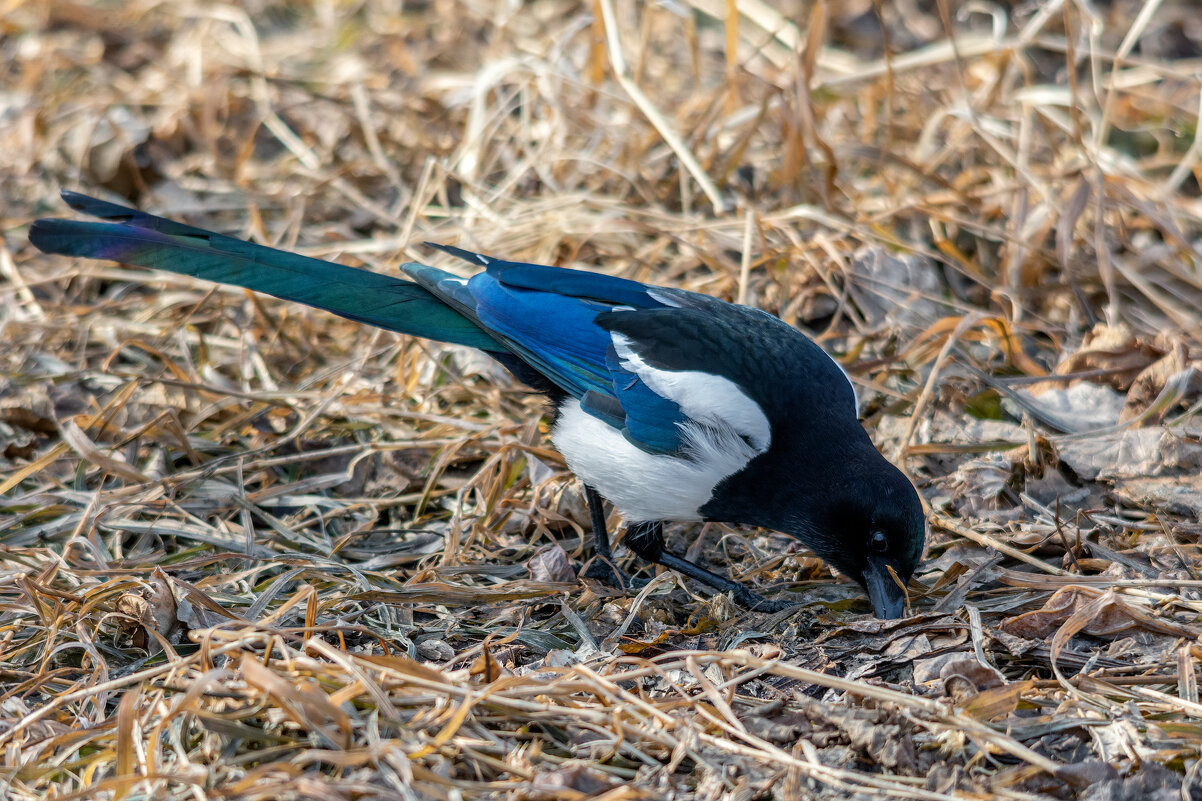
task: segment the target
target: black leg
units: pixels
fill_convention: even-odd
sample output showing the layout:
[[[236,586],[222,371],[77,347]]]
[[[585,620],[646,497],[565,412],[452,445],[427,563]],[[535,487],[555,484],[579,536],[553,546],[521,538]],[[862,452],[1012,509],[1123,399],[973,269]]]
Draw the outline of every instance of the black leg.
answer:
[[[768,600],[738,582],[712,572],[665,550],[661,522],[636,523],[628,527],[624,542],[637,554],[644,559],[665,566],[722,592],[730,592],[737,603],[751,610],[767,612],[779,611],[796,605],[790,602]]]
[[[595,556],[584,572],[585,576],[603,581],[620,589],[643,586],[647,580],[627,576],[616,566],[608,535],[602,498],[591,486],[585,485],[586,498],[589,508],[594,537],[594,546]]]
[[[585,493],[589,509],[594,538],[594,546],[595,554],[604,561],[613,564],[613,557],[608,535],[606,520],[603,507],[603,501],[598,493],[591,486],[585,485]]]

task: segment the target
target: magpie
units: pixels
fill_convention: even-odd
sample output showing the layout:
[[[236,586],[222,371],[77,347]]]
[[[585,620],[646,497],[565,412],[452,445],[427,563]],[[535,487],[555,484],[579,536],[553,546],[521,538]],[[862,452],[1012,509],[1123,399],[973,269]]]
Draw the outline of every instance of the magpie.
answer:
[[[906,585],[923,553],[926,525],[917,492],[905,475],[880,454],[859,422],[855,390],[843,369],[811,339],[770,313],[700,294],[592,272],[502,260],[447,245],[430,245],[475,265],[480,270],[468,279],[418,262],[401,265],[406,280],[253,244],[66,190],[65,203],[104,222],[40,218],[30,227],[30,242],[46,253],[105,259],[241,286],[392,331],[480,349],[551,401],[554,411],[551,439],[586,490],[600,574],[619,584],[624,579],[613,563],[602,498],[608,499],[627,521],[625,544],[641,558],[668,567],[724,593],[748,608],[779,609],[785,606],[665,549],[663,521],[716,521],[774,529],[795,537],[864,589],[878,618],[902,616]]]

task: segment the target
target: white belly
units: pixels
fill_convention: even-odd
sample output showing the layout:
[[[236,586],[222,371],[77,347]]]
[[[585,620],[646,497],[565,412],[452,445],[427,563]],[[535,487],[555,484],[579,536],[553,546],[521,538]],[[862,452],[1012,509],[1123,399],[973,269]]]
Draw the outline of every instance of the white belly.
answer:
[[[714,487],[724,478],[740,470],[758,452],[733,432],[687,424],[686,432],[691,458],[651,454],[630,443],[621,432],[583,411],[575,398],[561,404],[558,418],[551,439],[575,475],[614,504],[628,522],[664,520],[694,521],[702,519],[699,511],[711,498]]]

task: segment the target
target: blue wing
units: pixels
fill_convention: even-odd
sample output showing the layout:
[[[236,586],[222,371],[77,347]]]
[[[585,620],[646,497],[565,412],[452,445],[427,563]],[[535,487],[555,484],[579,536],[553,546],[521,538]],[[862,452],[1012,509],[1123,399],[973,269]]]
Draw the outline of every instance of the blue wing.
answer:
[[[636,374],[624,368],[614,348],[611,333],[597,323],[599,315],[621,311],[628,313],[680,305],[671,291],[607,275],[547,266],[497,260],[461,249],[436,246],[486,269],[468,280],[467,288],[475,302],[474,310],[477,321],[529,365],[581,403],[583,410],[619,429],[633,444],[652,453],[678,453],[682,447],[680,424],[688,420],[677,404],[651,390]],[[429,287],[410,270],[409,275]]]

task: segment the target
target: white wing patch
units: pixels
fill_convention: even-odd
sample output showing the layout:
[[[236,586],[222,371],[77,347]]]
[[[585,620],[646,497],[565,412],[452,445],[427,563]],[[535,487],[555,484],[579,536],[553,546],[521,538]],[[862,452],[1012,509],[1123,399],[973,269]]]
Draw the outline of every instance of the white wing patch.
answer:
[[[759,405],[752,400],[733,382],[726,378],[698,371],[674,371],[658,369],[647,364],[635,351],[629,338],[614,331],[612,341],[623,368],[635,374],[655,393],[676,403],[688,418],[710,428],[731,430],[749,443],[757,454],[767,450],[771,441],[771,430],[769,422]]]
[[[647,453],[628,441],[620,431],[582,410],[577,400],[571,398],[560,406],[558,418],[552,433],[552,441],[564,457],[570,469],[583,481],[612,502],[628,522],[664,520],[694,521],[702,519],[700,510],[711,498],[714,487],[724,478],[740,470],[759,452],[729,427],[717,427],[697,422],[682,424],[682,433],[691,458]]]
[[[701,520],[700,509],[711,500],[715,486],[770,447],[771,427],[761,408],[731,380],[699,371],[670,371],[652,367],[638,355],[628,337],[614,332],[611,337],[624,369],[636,374],[652,391],[678,404],[689,421],[679,425],[685,457],[648,453],[630,442],[620,431],[582,410],[576,399],[563,403],[551,438],[575,475],[609,499],[628,521],[679,520]]]

